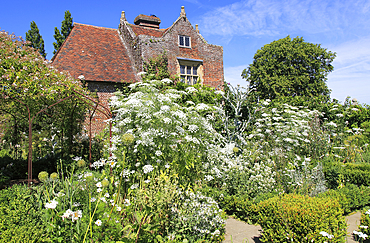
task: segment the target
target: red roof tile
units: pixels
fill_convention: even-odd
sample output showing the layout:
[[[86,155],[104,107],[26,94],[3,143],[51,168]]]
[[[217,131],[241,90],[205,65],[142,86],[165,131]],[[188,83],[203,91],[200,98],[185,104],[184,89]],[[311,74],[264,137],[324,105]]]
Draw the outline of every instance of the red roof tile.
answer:
[[[118,82],[122,81],[126,82],[135,81],[135,74],[129,57],[116,29],[106,28],[74,23],[74,27],[65,42],[52,60],[55,67],[62,71],[63,70],[68,71],[75,78],[83,74],[87,81],[105,81]]]
[[[156,37],[162,37],[165,32],[168,29],[158,29],[147,27],[137,25],[129,24],[129,25],[137,36],[140,35],[146,35]]]

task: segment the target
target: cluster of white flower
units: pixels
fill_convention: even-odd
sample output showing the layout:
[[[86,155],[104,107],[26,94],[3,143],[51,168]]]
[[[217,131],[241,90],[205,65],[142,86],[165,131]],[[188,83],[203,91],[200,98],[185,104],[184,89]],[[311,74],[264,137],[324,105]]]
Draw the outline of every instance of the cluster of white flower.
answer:
[[[71,218],[73,222],[77,220],[82,217],[82,212],[81,210],[73,211],[69,209],[62,215],[62,219],[64,220],[65,219]]]
[[[145,165],[144,167],[143,165],[143,170],[144,174],[150,173],[150,172],[154,170],[154,167],[151,165]]]
[[[366,240],[368,236],[369,235],[362,233],[364,232],[359,232],[355,230],[354,229],[353,234],[359,236],[357,237],[364,239],[362,240]]]
[[[191,232],[186,232],[201,238],[207,235],[215,236],[220,234],[219,230],[226,221],[221,217],[222,210],[219,209],[218,205],[212,198],[204,196],[199,192],[195,193],[188,191],[179,191],[182,204],[176,204],[171,207],[171,213],[172,211],[171,219],[176,226],[176,222],[181,222],[182,227],[187,228],[191,228]],[[178,229],[174,228],[172,233],[176,233]],[[183,227],[185,223],[186,227]]]
[[[52,200],[51,202],[47,203],[45,203],[45,208],[50,209],[55,209],[58,203],[56,200]]]
[[[323,236],[329,238],[327,239],[331,239],[335,237],[334,236],[329,234],[330,233],[324,232],[326,231],[322,231],[319,233]]]

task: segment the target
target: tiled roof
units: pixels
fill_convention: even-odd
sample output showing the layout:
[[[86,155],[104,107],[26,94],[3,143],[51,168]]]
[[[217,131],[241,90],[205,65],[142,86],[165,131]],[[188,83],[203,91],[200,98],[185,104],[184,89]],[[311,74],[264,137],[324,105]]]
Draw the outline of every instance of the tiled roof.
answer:
[[[64,70],[67,71],[75,78],[83,74],[87,81],[105,81],[118,82],[122,81],[126,82],[135,81],[135,73],[128,55],[116,29],[106,28],[82,24],[74,23],[74,26],[70,34],[60,49],[52,60],[55,67],[60,71]]]
[[[165,32],[168,29],[158,29],[141,26],[137,25],[129,24],[129,25],[132,29],[136,35],[136,36],[141,35],[146,35],[156,37],[162,37]]]

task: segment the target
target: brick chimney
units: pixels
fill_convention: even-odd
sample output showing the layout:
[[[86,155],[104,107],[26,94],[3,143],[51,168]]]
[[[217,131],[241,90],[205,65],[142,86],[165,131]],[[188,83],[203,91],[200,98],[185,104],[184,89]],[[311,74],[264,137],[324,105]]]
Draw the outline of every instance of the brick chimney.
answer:
[[[141,14],[137,16],[134,21],[135,25],[136,25],[153,28],[159,29],[159,24],[160,26],[161,21],[159,18],[154,15],[149,15],[151,16]]]

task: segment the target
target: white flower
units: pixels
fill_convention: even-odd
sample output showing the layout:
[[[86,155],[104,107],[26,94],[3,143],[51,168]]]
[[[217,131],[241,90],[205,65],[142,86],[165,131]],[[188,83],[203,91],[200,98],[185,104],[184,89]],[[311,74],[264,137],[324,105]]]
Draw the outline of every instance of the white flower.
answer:
[[[65,218],[69,218],[71,215],[72,217],[73,211],[69,209],[62,215],[63,222]]]
[[[110,196],[109,193],[105,193],[105,195],[104,196],[108,198]]]
[[[100,182],[96,183],[96,186],[99,188],[103,187],[102,186],[102,184],[103,183]]]
[[[336,114],[337,117],[344,117],[344,115],[342,114]]]
[[[133,190],[137,188],[138,188],[139,184],[135,183],[136,184],[131,185],[130,189]]]
[[[79,78],[77,79],[81,80],[85,80],[85,79],[84,75],[81,75],[77,77]]]
[[[55,209],[58,203],[57,201],[53,200],[51,202],[47,203],[45,203],[45,208],[50,209]]]
[[[148,184],[149,182],[150,184],[150,180],[148,179],[143,181],[145,182],[144,183]]]
[[[205,178],[206,181],[210,181],[214,179],[211,175],[206,175]]]
[[[72,216],[72,220],[73,222],[77,220],[82,217],[82,211],[80,210],[73,212],[71,216]]]
[[[163,79],[161,81],[168,84],[172,83],[172,80],[171,80],[167,78]]]
[[[117,206],[116,209],[117,211],[121,211],[123,209],[121,207]]]
[[[193,133],[194,132],[195,132],[199,129],[197,125],[189,125],[188,130]]]
[[[196,90],[195,88],[191,86],[191,87],[186,88],[186,91],[190,93],[191,92],[197,92],[197,88]]]
[[[131,205],[131,204],[129,200],[130,199],[125,199],[124,202],[124,206],[126,206],[126,207]]]
[[[81,205],[81,204],[77,202],[76,202],[72,204],[74,205],[72,206],[77,207]]]
[[[173,121],[169,118],[167,117],[163,119],[163,120],[165,124],[169,124]]]
[[[93,196],[90,201],[93,202],[97,201],[96,200],[95,196],[94,198]]]
[[[101,226],[102,225],[102,221],[98,219],[99,220],[95,221],[95,223],[97,226]]]
[[[100,188],[98,188],[97,191],[99,193],[103,190]]]
[[[117,163],[118,162],[112,161],[109,162],[110,167],[114,168]]]
[[[146,174],[154,170],[154,167],[151,165],[145,165],[144,167],[143,165],[143,170],[145,174]]]
[[[224,91],[218,90],[213,93],[218,94],[224,95],[226,93],[222,92]]]
[[[166,105],[162,106],[160,109],[163,111],[169,111],[170,110],[170,106]]]
[[[167,164],[165,166],[166,169],[170,168],[170,166],[171,165]]]
[[[147,74],[146,72],[140,72],[136,74],[139,76],[141,76]],[[100,226],[100,225],[99,224],[99,226]]]
[[[162,152],[158,150],[155,152],[156,157],[157,156],[161,156],[162,154]]]

